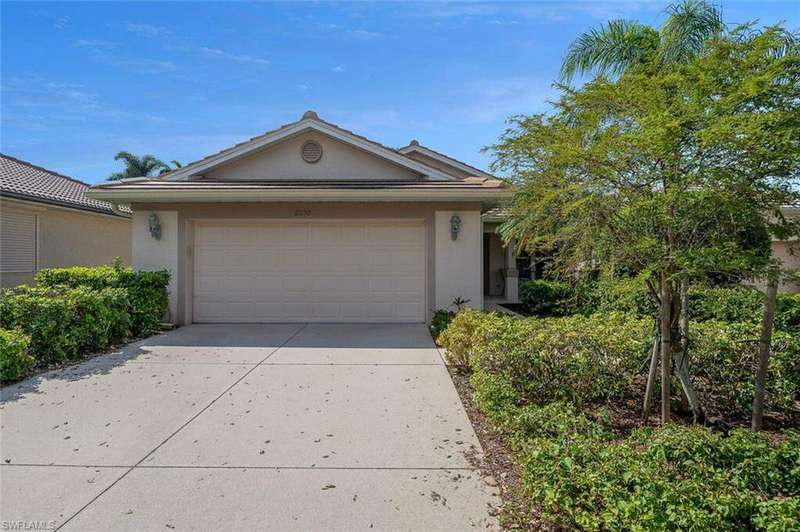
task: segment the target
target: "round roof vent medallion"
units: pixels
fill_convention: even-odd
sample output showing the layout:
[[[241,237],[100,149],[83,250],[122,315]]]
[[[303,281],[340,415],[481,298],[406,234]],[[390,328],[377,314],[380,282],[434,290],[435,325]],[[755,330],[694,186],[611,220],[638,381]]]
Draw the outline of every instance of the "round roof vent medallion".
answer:
[[[314,163],[318,162],[321,158],[323,153],[322,150],[322,146],[318,142],[313,140],[309,140],[303,144],[301,150],[302,158],[305,162],[310,163]]]

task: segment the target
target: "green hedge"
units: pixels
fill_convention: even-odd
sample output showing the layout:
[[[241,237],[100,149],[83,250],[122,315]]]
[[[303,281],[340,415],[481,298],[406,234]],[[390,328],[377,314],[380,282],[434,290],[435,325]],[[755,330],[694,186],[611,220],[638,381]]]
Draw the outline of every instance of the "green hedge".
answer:
[[[520,288],[519,296],[522,303],[530,314],[541,316],[560,316],[574,313],[576,309],[575,302],[575,293],[571,285],[565,282],[541,280],[532,280],[524,283]]]
[[[556,400],[568,401],[577,405],[614,400],[626,395],[641,396],[640,383],[633,387],[635,378],[643,376],[652,341],[653,320],[616,312],[553,318],[518,318],[466,309],[459,313],[439,338],[449,363],[470,365],[475,372],[496,377],[513,389],[520,404],[543,404]],[[690,323],[690,363],[695,387],[710,414],[748,418],[752,403],[759,325],[755,323],[731,323],[709,321]],[[800,335],[786,331],[774,331],[771,361],[767,382],[767,410],[791,412],[800,391]]]
[[[584,317],[518,319],[464,309],[439,338],[446,349],[470,360],[475,403],[510,440],[514,457],[521,468],[524,493],[536,504],[542,518],[556,528],[595,530],[797,530],[800,526],[800,434],[788,431],[778,440],[746,430],[734,430],[728,438],[703,427],[642,428],[625,437],[615,431],[603,401],[642,395],[640,386],[629,387],[647,354],[653,321],[621,313],[600,314]],[[694,367],[716,368],[698,375],[695,381],[704,400],[725,411],[729,402],[741,415],[752,399],[753,337],[758,325],[712,321],[693,325]],[[777,331],[770,382],[770,408],[790,407],[790,399],[798,393],[798,338],[790,333]],[[592,401],[592,409],[580,408]]]
[[[690,319],[697,321],[714,320],[728,322],[737,322],[760,323],[763,313],[764,296],[762,292],[750,287],[716,288],[700,286],[691,286],[689,292]],[[639,278],[619,279],[603,278],[597,281],[581,283],[576,289],[580,309],[583,314],[602,312],[628,312],[640,316],[655,316],[657,309],[644,283]],[[800,294],[787,294],[783,293],[778,295],[776,303],[775,329],[800,332]]]
[[[167,287],[170,277],[169,271],[146,272],[115,266],[101,266],[99,267],[80,267],[45,269],[36,273],[36,281],[39,286],[46,287],[68,286],[73,287],[89,287],[96,290],[107,288],[123,288],[127,290],[130,302],[132,321],[132,333],[136,336],[142,336],[157,330],[159,324],[164,318],[168,309],[168,296]]]
[[[63,286],[52,288],[22,286],[12,290],[4,291],[0,300],[0,326],[8,329],[17,328],[30,337],[30,353],[41,366],[73,358],[84,352],[101,349],[130,335],[131,321],[131,308],[127,290],[122,288],[105,288],[97,291],[88,287],[69,288]]]
[[[690,314],[692,319],[700,321],[715,320],[730,322],[741,322],[760,323],[763,313],[764,295],[758,290],[746,287],[732,288],[716,288],[694,287],[690,289]],[[800,331],[800,294],[779,294],[776,302],[775,329]]]
[[[578,404],[621,396],[627,389],[650,346],[652,324],[645,320],[638,320],[620,312],[605,315],[518,319],[513,316],[483,313],[471,310],[465,310],[458,314],[440,340],[448,353],[460,358],[467,358],[474,370],[499,376],[518,392],[520,402],[541,404],[555,400],[565,400]]]
[[[0,329],[0,381],[5,382],[18,380],[26,375],[29,370],[33,367],[35,360],[29,353],[30,337],[17,330],[12,330]]]

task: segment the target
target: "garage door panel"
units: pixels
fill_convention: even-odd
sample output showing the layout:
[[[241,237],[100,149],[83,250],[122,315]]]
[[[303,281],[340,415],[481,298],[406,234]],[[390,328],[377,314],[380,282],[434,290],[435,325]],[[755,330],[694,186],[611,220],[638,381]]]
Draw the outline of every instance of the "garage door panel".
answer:
[[[194,320],[203,322],[340,321],[395,321],[418,322],[425,320],[425,231],[423,222],[331,221],[278,222],[254,221],[229,223],[197,222],[195,233]]]

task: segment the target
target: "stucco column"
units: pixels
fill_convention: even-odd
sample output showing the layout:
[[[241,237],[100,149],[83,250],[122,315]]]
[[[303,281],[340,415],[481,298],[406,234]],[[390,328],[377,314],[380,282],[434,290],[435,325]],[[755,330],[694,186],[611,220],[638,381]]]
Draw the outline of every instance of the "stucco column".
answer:
[[[519,302],[518,287],[519,287],[518,272],[516,265],[515,241],[511,239],[506,248],[506,273],[505,277],[506,281],[505,288],[505,297],[508,302],[515,303]]]
[[[483,303],[482,282],[482,243],[483,239],[481,215],[480,211],[463,210],[465,211],[435,211],[435,310],[450,308],[454,298],[469,300],[469,306],[482,310]],[[460,221],[459,230],[454,240],[451,230],[451,221],[455,215]]]
[[[135,270],[153,271],[165,269],[171,273],[168,289],[169,293],[169,321],[176,323],[178,312],[178,215],[177,211],[144,211],[134,211],[132,222],[132,265]],[[160,238],[155,238],[150,231],[149,216],[156,213],[161,229]]]

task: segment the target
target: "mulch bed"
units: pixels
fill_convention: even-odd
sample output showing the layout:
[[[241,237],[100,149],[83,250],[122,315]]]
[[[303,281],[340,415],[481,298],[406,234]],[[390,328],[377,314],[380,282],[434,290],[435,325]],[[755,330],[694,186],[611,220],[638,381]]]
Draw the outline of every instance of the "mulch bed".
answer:
[[[501,527],[510,530],[554,530],[541,521],[535,509],[522,493],[522,482],[518,466],[511,460],[511,452],[502,435],[491,424],[474,403],[469,373],[461,368],[448,366],[449,373],[482,447],[484,452],[482,457],[474,455],[467,456],[473,466],[480,470],[483,475],[490,475],[497,483],[503,503],[499,516]]]

